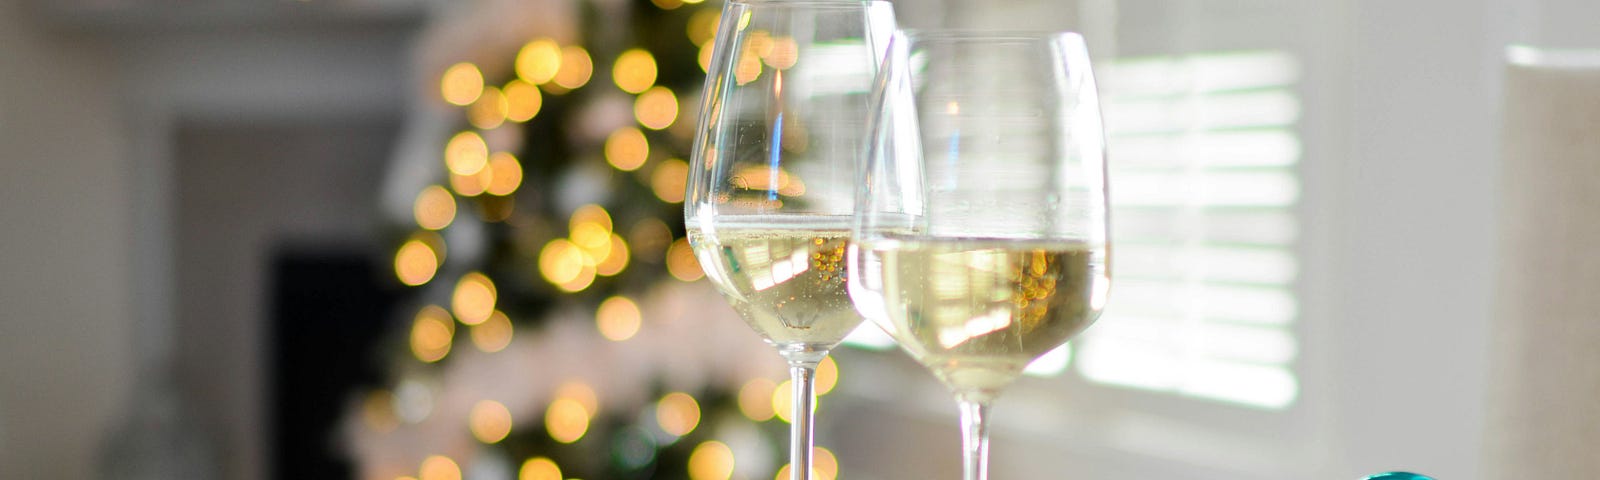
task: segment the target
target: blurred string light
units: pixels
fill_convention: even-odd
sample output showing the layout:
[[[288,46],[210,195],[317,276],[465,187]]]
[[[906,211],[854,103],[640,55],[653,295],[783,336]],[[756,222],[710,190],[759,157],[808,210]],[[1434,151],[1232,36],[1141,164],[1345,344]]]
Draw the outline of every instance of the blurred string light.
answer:
[[[542,107],[543,97],[536,85],[520,79],[514,79],[506,84],[503,90],[507,103],[507,110],[506,114],[507,120],[520,123],[529,121],[537,115]]]
[[[441,261],[433,249],[420,240],[412,239],[402,244],[396,254],[395,261],[395,274],[403,284],[410,286],[418,286],[426,283],[434,277]]]
[[[506,121],[509,110],[509,101],[499,88],[492,86],[483,87],[481,95],[468,109],[467,116],[469,123],[478,128],[487,130],[498,127]]]
[[[524,45],[519,51],[515,59],[515,70],[518,77],[522,80],[531,84],[540,85],[550,82],[561,68],[562,54],[559,44],[552,39],[543,38],[532,41]]]
[[[664,396],[657,402],[656,411],[656,419],[659,427],[666,433],[675,437],[681,437],[693,431],[699,424],[701,417],[701,410],[697,401],[690,395],[680,392],[673,392]]]
[[[518,480],[563,480],[562,474],[558,465],[551,459],[544,457],[535,457],[525,461],[519,469]]]
[[[579,381],[566,382],[558,388],[555,393],[555,397],[568,398],[575,400],[589,412],[599,412],[598,396],[595,390],[587,384]]]
[[[791,380],[784,380],[773,389],[769,400],[775,417],[786,423],[792,423],[793,397],[793,385]]]
[[[821,447],[813,447],[813,470],[812,475],[814,480],[833,480],[837,478],[839,468],[836,456],[828,449]],[[786,464],[780,468],[775,476],[775,480],[787,480],[791,478],[791,464]]]
[[[726,444],[713,440],[704,442],[696,446],[691,453],[688,463],[688,472],[691,480],[728,480],[734,471],[735,461],[732,451]]]
[[[510,343],[513,337],[514,328],[508,316],[503,312],[496,310],[488,319],[481,323],[470,327],[470,337],[475,346],[480,350],[486,353],[494,353],[504,350]]]
[[[469,105],[478,99],[483,90],[484,79],[480,70],[474,64],[463,62],[452,65],[446,70],[441,78],[441,92],[444,100],[454,105],[463,106]]]
[[[485,192],[497,196],[504,196],[512,194],[521,186],[523,179],[523,170],[520,162],[515,156],[507,152],[496,152],[489,157],[488,169],[490,178],[485,187]]]
[[[610,340],[619,342],[629,340],[639,331],[642,321],[642,315],[637,304],[626,296],[613,296],[602,302],[596,311],[595,319],[597,328],[604,337]]]
[[[413,211],[414,219],[420,227],[429,230],[440,230],[448,226],[454,220],[457,210],[455,199],[444,187],[437,185],[430,185],[422,190],[418,195],[415,201]]]
[[[456,175],[474,175],[487,165],[489,151],[486,142],[477,132],[465,131],[457,134],[448,141],[445,151],[445,163],[450,172]]]
[[[494,283],[485,275],[479,272],[470,272],[460,277],[452,295],[452,309],[457,319],[468,325],[477,325],[488,319],[494,311],[498,293]]]
[[[837,383],[839,378],[839,369],[832,356],[824,357],[823,362],[820,362],[816,371],[815,386],[815,395],[820,396],[830,393]]]
[[[487,444],[498,443],[509,435],[513,425],[512,417],[508,409],[501,403],[491,400],[482,400],[473,406],[468,417],[469,428],[474,437],[481,442]]]
[[[421,361],[429,363],[436,362],[444,358],[450,351],[455,331],[454,322],[447,311],[437,306],[430,305],[421,309],[415,318],[411,329],[410,344],[414,356]]]
[[[423,461],[419,470],[418,480],[461,480],[462,477],[460,469],[456,462],[448,457],[440,455],[434,455],[428,457]]]
[[[739,390],[737,400],[738,406],[742,414],[751,420],[759,422],[771,419],[775,414],[773,397],[777,384],[770,379],[757,377],[747,382]]]
[[[561,47],[560,54],[560,66],[552,81],[543,85],[546,89],[552,93],[560,94],[583,86],[589,81],[593,72],[593,63],[588,51],[582,47],[573,45]]]
[[[649,150],[648,141],[641,130],[631,127],[623,127],[610,134],[604,144],[604,155],[607,162],[617,169],[624,171],[632,171],[642,167],[648,158]]]
[[[638,123],[652,130],[662,130],[672,125],[678,114],[678,101],[675,94],[671,90],[661,86],[656,86],[645,91],[636,98],[634,106],[634,115]]]
[[[720,14],[717,10],[707,9],[698,11],[691,16],[687,25],[687,36],[694,45],[701,46],[712,44],[720,22]]]
[[[775,69],[784,70],[792,67],[798,62],[798,45],[796,41],[789,37],[778,37],[772,39],[770,48],[761,56],[765,64]]]
[[[655,85],[658,73],[657,64],[652,54],[643,49],[635,48],[626,51],[619,55],[614,64],[612,73],[615,84],[621,89],[631,94],[638,94]]]
[[[664,161],[657,165],[651,175],[651,187],[654,193],[661,201],[669,203],[682,203],[685,197],[688,166],[684,160],[672,158]]]
[[[558,442],[569,444],[580,440],[588,430],[591,417],[591,412],[587,410],[577,400],[566,397],[558,397],[549,404],[546,411],[545,420],[546,430],[550,437]]]
[[[459,195],[469,197],[475,197],[483,194],[492,180],[493,171],[486,163],[483,167],[478,169],[476,173],[470,174],[460,174],[452,173],[450,177],[451,188]]]
[[[666,262],[669,272],[673,277],[686,282],[692,282],[704,277],[704,273],[699,264],[686,238],[680,238],[672,243],[666,254]]]

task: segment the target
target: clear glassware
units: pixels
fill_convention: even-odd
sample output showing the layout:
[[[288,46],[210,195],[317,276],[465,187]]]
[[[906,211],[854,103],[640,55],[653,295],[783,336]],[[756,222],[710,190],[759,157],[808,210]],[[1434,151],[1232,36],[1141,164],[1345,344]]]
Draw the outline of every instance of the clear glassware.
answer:
[[[897,32],[875,85],[870,151],[861,174],[848,261],[850,295],[861,313],[895,338],[902,348],[952,390],[960,405],[964,440],[964,477],[969,480],[987,478],[987,436],[986,422],[991,402],[1020,375],[1028,363],[1072,338],[1096,320],[1109,294],[1109,235],[1104,136],[1094,81],[1082,36],[1070,33],[928,32]]]
[[[706,275],[751,327],[777,348],[790,366],[794,393],[791,435],[791,475],[796,480],[810,479],[813,438],[814,380],[816,365],[863,320],[850,304],[845,285],[844,251],[851,224],[856,170],[865,150],[871,86],[896,24],[889,2],[851,0],[760,2],[734,0],[725,4],[708,73],[685,205],[688,236]]]

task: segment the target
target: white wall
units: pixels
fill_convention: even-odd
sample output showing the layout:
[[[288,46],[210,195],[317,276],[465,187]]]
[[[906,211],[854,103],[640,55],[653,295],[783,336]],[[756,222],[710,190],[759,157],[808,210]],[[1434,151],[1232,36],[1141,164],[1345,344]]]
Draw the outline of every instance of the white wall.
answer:
[[[132,172],[124,154],[126,143],[118,113],[120,76],[110,55],[96,42],[50,35],[20,12],[16,1],[0,1],[0,478],[31,479],[93,478],[95,453],[105,429],[121,411],[134,373],[132,277],[130,267]]]

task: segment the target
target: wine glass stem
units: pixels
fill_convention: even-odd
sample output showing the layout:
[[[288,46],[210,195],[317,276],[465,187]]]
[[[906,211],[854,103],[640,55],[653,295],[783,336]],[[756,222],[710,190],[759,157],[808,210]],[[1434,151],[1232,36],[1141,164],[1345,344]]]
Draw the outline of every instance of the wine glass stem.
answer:
[[[792,415],[790,444],[791,452],[791,480],[810,480],[812,464],[814,413],[814,388],[817,362],[798,362],[792,361],[790,370],[793,387]]]
[[[985,400],[959,399],[963,434],[963,467],[965,480],[986,480],[988,459],[989,441],[987,423],[990,407],[989,401]]]

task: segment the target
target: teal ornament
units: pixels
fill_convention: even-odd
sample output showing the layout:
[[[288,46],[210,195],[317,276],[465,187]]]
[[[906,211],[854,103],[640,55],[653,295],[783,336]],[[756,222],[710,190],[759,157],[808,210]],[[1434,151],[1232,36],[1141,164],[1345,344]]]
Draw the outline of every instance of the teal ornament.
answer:
[[[1406,472],[1389,472],[1365,477],[1365,480],[1435,480],[1430,477],[1418,474]]]

